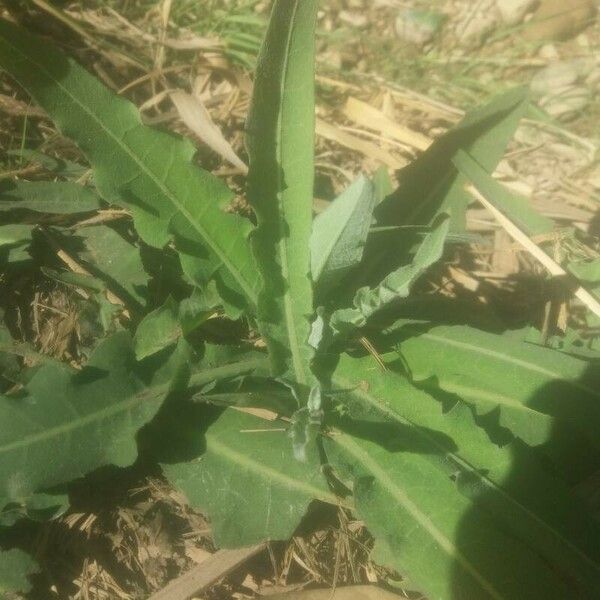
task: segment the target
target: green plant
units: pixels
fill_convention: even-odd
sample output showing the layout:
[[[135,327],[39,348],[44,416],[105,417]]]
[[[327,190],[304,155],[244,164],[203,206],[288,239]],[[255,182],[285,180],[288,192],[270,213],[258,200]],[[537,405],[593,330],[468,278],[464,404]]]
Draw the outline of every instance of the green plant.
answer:
[[[12,223],[0,226],[0,259],[7,272],[31,265],[31,249],[42,233],[76,252],[89,273],[77,275],[45,265],[44,273],[54,281],[85,290],[98,315],[93,323],[97,338],[81,371],[47,360],[0,328],[0,356],[4,393],[0,400],[0,524],[6,529],[19,518],[48,518],[65,508],[65,485],[103,465],[130,466],[140,454],[161,464],[168,479],[211,517],[216,544],[229,547],[289,537],[313,500],[352,507],[375,535],[375,559],[403,574],[402,586],[434,598],[591,598],[600,595],[598,525],[569,489],[597,469],[600,449],[597,436],[600,394],[592,362],[523,342],[515,335],[489,333],[465,323],[451,325],[440,305],[409,294],[465,224],[466,174],[478,185],[494,185],[490,177],[528,104],[525,90],[515,90],[472,113],[405,170],[399,189],[387,195],[385,177],[360,178],[316,219],[312,219],[315,0],[276,0],[258,65],[247,139],[249,160],[248,195],[257,223],[221,209],[233,196],[220,181],[192,164],[192,145],[142,125],[134,106],[110,92],[82,68],[46,42],[4,21],[0,22],[0,64],[83,151],[93,170],[93,181],[86,187],[64,181],[42,198],[42,184],[21,182],[2,194],[0,205],[10,215],[19,210],[75,214],[109,203],[130,210],[137,237],[124,227],[65,228]],[[8,549],[0,555],[0,589],[24,589],[33,561],[19,550]],[[241,323],[258,329],[268,348],[265,354],[234,336],[233,340],[212,346],[205,335],[241,316]],[[267,408],[286,419],[287,436],[280,421],[264,421],[244,408]],[[116,321],[107,290],[129,311],[129,320]],[[367,335],[381,352],[377,362],[357,341]],[[30,356],[41,364],[20,369],[17,356]]]

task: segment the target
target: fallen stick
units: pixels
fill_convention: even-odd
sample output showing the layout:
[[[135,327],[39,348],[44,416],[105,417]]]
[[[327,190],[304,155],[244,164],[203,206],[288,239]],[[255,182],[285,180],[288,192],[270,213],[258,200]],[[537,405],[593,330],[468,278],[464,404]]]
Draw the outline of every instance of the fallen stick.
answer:
[[[565,276],[578,282],[577,280],[547,254],[536,244],[520,229],[473,186],[468,186],[467,191],[477,200],[490,211],[498,222],[511,237],[520,244],[547,269],[550,274],[554,276]],[[597,316],[600,317],[600,302],[586,289],[579,285],[574,291],[574,295]]]
[[[165,587],[151,596],[148,600],[187,600],[199,593],[212,584],[226,576],[249,559],[264,550],[267,544],[263,543],[251,547],[231,550],[220,550],[182,575],[172,581]]]

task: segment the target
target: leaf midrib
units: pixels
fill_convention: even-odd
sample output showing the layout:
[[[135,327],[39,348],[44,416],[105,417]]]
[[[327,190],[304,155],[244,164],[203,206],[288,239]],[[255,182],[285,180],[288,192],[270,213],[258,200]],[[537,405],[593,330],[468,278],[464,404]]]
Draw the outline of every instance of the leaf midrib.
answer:
[[[98,421],[105,420],[121,412],[126,412],[132,409],[138,404],[163,395],[169,391],[170,383],[144,388],[134,393],[133,397],[113,404],[84,416],[79,416],[78,418],[27,436],[13,442],[0,446],[0,454],[27,447],[56,437],[63,436],[82,427]],[[238,375],[259,368],[265,364],[265,359],[255,359],[205,370],[193,376],[190,381],[190,385],[200,385],[222,377]]]
[[[27,61],[43,72],[50,81],[59,88],[87,115],[97,124],[99,128],[121,148],[123,152],[129,156],[140,169],[185,217],[200,235],[205,243],[209,245],[213,251],[231,273],[253,304],[256,304],[257,297],[252,286],[233,265],[227,256],[226,252],[222,251],[218,244],[213,242],[205,229],[193,218],[191,214],[179,201],[169,188],[163,184],[129,148],[108,128],[104,126],[103,122],[66,88],[42,65],[23,52],[17,47],[10,43],[7,39],[3,38],[4,42]],[[137,127],[142,127],[141,123],[137,123]]]
[[[517,358],[509,354],[504,354],[491,349],[474,345],[468,342],[453,340],[449,338],[428,332],[420,336],[443,344],[467,350],[469,352],[490,357],[509,364],[513,364],[528,370],[545,376],[553,380],[559,380],[575,388],[597,397],[600,399],[600,392],[578,382],[563,379],[555,372],[525,360]]]
[[[481,586],[494,600],[507,600],[495,588],[477,569],[447,536],[437,528],[428,515],[422,512],[419,508],[391,479],[383,468],[366,452],[360,448],[358,444],[347,436],[342,434],[334,438],[335,442],[339,444],[359,462],[365,466],[375,478],[378,483],[401,505],[408,511],[411,515],[430,535],[444,551],[461,565]]]
[[[600,574],[600,566],[596,563],[581,550],[528,508],[511,496],[499,485],[484,475],[479,468],[474,467],[471,463],[454,452],[450,451],[420,427],[416,425],[410,420],[397,413],[392,409],[363,390],[351,392],[357,397],[364,400],[393,419],[411,427],[415,433],[424,439],[444,454],[451,457],[458,464],[462,466],[475,476],[485,487],[498,494],[515,507],[537,523],[553,537],[558,538],[562,544],[569,547],[572,551],[590,565]],[[353,383],[336,378],[336,383],[342,389],[352,389]]]
[[[238,467],[244,467],[256,475],[276,481],[288,490],[293,490],[301,492],[310,499],[314,499],[321,500],[330,504],[339,505],[344,505],[344,502],[333,494],[320,489],[303,481],[292,478],[264,464],[251,459],[250,455],[237,452],[227,445],[211,434],[209,429],[207,433],[207,445],[209,450],[231,462]]]

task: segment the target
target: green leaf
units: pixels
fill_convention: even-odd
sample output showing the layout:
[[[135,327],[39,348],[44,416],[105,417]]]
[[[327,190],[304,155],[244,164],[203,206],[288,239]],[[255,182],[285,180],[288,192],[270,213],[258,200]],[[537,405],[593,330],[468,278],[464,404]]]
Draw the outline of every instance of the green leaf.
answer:
[[[183,334],[187,335],[207,320],[210,315],[214,314],[216,308],[223,303],[218,293],[215,282],[213,281],[206,285],[204,289],[195,288],[191,296],[181,301],[178,316]]]
[[[115,335],[101,343],[83,370],[77,374],[61,366],[47,365],[40,367],[27,386],[25,395],[17,397],[0,396],[0,506],[13,502],[19,503],[35,492],[77,478],[98,467],[109,464],[128,466],[135,461],[137,454],[135,436],[138,429],[156,413],[168,389],[165,385],[153,389],[146,386],[142,380],[143,373],[136,366],[130,339],[125,332]]]
[[[52,157],[39,151],[26,148],[20,149],[8,150],[6,153],[10,156],[16,157],[27,160],[29,164],[33,164],[41,166],[47,171],[66,178],[78,179],[85,175],[88,170],[85,166],[78,163],[61,158]]]
[[[394,569],[407,578],[404,587],[441,600],[464,598],[471,600],[508,600],[517,596],[534,600],[568,598],[570,588],[522,541],[505,532],[491,516],[473,506],[469,500],[457,492],[449,465],[443,465],[443,458],[431,458],[423,454],[389,451],[377,442],[362,440],[351,436],[339,435],[334,442],[342,452],[332,454],[334,466],[344,467],[354,473],[354,495],[356,512],[375,536],[374,560]],[[470,535],[468,540],[460,533],[468,521]],[[405,435],[403,442],[417,444]]]
[[[26,261],[32,259],[27,251],[32,240],[32,225],[12,224],[10,225],[4,225],[0,226],[0,265]]]
[[[380,166],[374,174],[372,180],[375,198],[375,204],[378,205],[389,195],[394,191],[393,184],[386,166]]]
[[[100,293],[105,291],[106,287],[103,281],[90,275],[68,271],[58,271],[45,267],[41,267],[42,273],[47,277],[55,281],[62,283],[66,285],[89,290],[95,293]]]
[[[557,424],[563,422],[568,428],[578,430],[579,435],[564,434],[572,439],[571,445],[581,447],[580,460],[585,459],[584,448],[594,447],[598,450],[597,433],[600,422],[600,373],[586,361],[565,355],[559,352],[514,340],[507,336],[492,334],[464,326],[425,326],[422,332],[418,326],[394,337],[401,355],[412,375],[413,380],[433,389],[437,387],[472,404],[480,415],[497,412],[500,425],[533,446],[548,444],[558,435]]]
[[[304,463],[294,458],[290,441],[280,422],[272,422],[228,408],[206,432],[206,452],[189,462],[162,465],[164,472],[173,485],[183,491],[192,505],[207,512],[210,517],[215,542],[218,547],[238,547],[268,540],[289,539],[313,499],[336,503],[336,499],[328,489],[315,447]]]
[[[28,577],[39,570],[39,566],[31,556],[19,549],[11,549],[9,550],[0,550],[0,598],[4,599],[4,593],[11,592],[26,592],[30,591],[32,586]]]
[[[595,287],[600,285],[600,257],[589,261],[574,261],[569,263],[568,267],[571,273],[581,281],[587,284],[590,284]]]
[[[90,189],[78,184],[70,182],[55,182],[47,181],[25,182],[14,182],[8,187],[4,187],[0,191],[0,212],[17,209],[22,209],[51,214],[67,214],[87,212],[99,209],[102,205],[97,195]]]
[[[480,165],[467,153],[459,150],[453,160],[454,164],[465,178],[472,182],[479,192],[523,231],[530,236],[548,233],[554,230],[553,220],[540,214],[531,207],[528,199],[517,195],[510,191],[492,177],[489,172]]]
[[[346,392],[339,397],[351,419],[338,425],[346,434],[332,436],[329,443],[335,447],[330,459],[336,462],[335,446],[342,447],[344,471],[352,471],[355,478],[355,501],[358,512],[377,537],[385,562],[408,574],[410,580],[422,591],[432,597],[453,599],[453,590],[464,589],[462,598],[512,597],[545,598],[541,591],[556,585],[563,590],[554,571],[576,583],[593,598],[600,589],[600,549],[597,544],[598,528],[580,504],[570,495],[564,482],[544,470],[533,451],[518,441],[500,447],[491,442],[485,431],[476,425],[469,407],[457,399],[451,408],[411,385],[396,372],[402,367],[394,352],[381,356],[387,371],[377,369],[372,358],[354,359],[343,355],[333,378],[335,387]],[[562,597],[556,590],[549,597]]]
[[[105,226],[92,226],[77,229],[76,235],[85,241],[85,249],[77,253],[92,273],[101,280],[124,301],[128,301],[138,306],[146,304],[147,291],[149,277],[145,270],[140,254],[139,248],[125,239],[114,230]]]
[[[8,527],[12,526],[20,520],[27,519],[42,522],[57,518],[66,512],[69,507],[69,498],[67,493],[35,493],[19,504],[14,503],[7,505],[4,509],[0,511],[0,527]]]
[[[470,197],[464,189],[466,179],[459,175],[451,160],[460,149],[468,152],[488,173],[494,171],[527,108],[528,102],[527,89],[517,88],[495,98],[490,103],[467,114],[458,125],[435,141],[422,155],[399,174],[400,185],[397,190],[380,204],[375,212],[379,225],[429,224],[439,212],[451,212],[453,221],[452,230],[464,230],[466,205],[470,202]]]
[[[0,247],[5,246],[19,246],[27,244],[31,241],[31,237],[32,227],[29,225],[14,224],[12,225],[4,225],[0,226]]]
[[[141,360],[158,352],[163,349],[175,344],[182,334],[182,330],[179,319],[179,306],[170,296],[162,306],[146,315],[138,326],[134,339],[135,354],[137,359]]]
[[[592,293],[600,299],[600,258],[587,261],[572,261],[567,266],[567,270],[578,280]]]
[[[314,283],[330,288],[353,267],[361,261],[372,218],[372,212],[375,205],[374,185],[362,174],[353,184],[330,204],[325,211],[314,219],[310,241],[311,257],[311,273]]]
[[[388,275],[376,289],[362,288],[357,291],[353,301],[355,308],[349,309],[342,309],[335,311],[331,317],[331,327],[336,331],[342,332],[364,326],[368,320],[378,312],[400,299],[406,298],[416,280],[441,258],[449,228],[450,221],[447,216],[443,216],[421,243],[411,264],[402,267]]]
[[[0,65],[26,89],[50,116],[64,135],[73,139],[86,155],[94,169],[94,180],[101,195],[108,202],[127,207],[132,211],[136,228],[142,239],[151,246],[162,247],[170,241],[171,229],[189,228],[205,248],[208,258],[216,269],[224,268],[252,304],[256,298],[255,267],[251,253],[247,251],[246,235],[250,228],[249,222],[220,210],[219,206],[233,197],[220,180],[194,166],[191,161],[196,151],[191,143],[143,126],[137,110],[132,104],[111,92],[85,70],[48,43],[5,21],[0,21]]]
[[[274,374],[291,378],[302,384],[307,384],[310,377],[309,319],[313,311],[309,245],[311,232],[314,171],[314,46],[317,0],[275,0],[269,26],[257,66],[252,103],[248,119],[247,145],[249,157],[248,197],[257,215],[258,225],[252,236],[253,248],[263,278],[259,304],[259,318],[262,332],[270,351]]]

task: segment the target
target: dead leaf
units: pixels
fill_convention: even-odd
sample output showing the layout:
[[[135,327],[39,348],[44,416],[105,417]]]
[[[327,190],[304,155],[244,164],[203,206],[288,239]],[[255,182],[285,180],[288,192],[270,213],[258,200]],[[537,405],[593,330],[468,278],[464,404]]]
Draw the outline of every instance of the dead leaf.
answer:
[[[345,115],[351,120],[360,125],[377,131],[386,137],[394,139],[404,144],[422,151],[427,149],[430,145],[432,140],[420,133],[398,124],[381,111],[374,107],[353,97],[348,97],[344,110]]]
[[[214,122],[204,104],[198,98],[179,90],[170,93],[170,97],[178,112],[181,119],[189,129],[201,139],[204,143],[230,163],[244,173],[248,173],[248,168],[245,164],[237,155],[229,143],[224,137],[220,130]]]
[[[399,169],[406,165],[406,162],[400,160],[385,150],[374,144],[344,131],[336,126],[317,118],[316,127],[316,131],[317,135],[335,142],[350,149],[358,152],[378,162],[386,165],[393,169]]]

